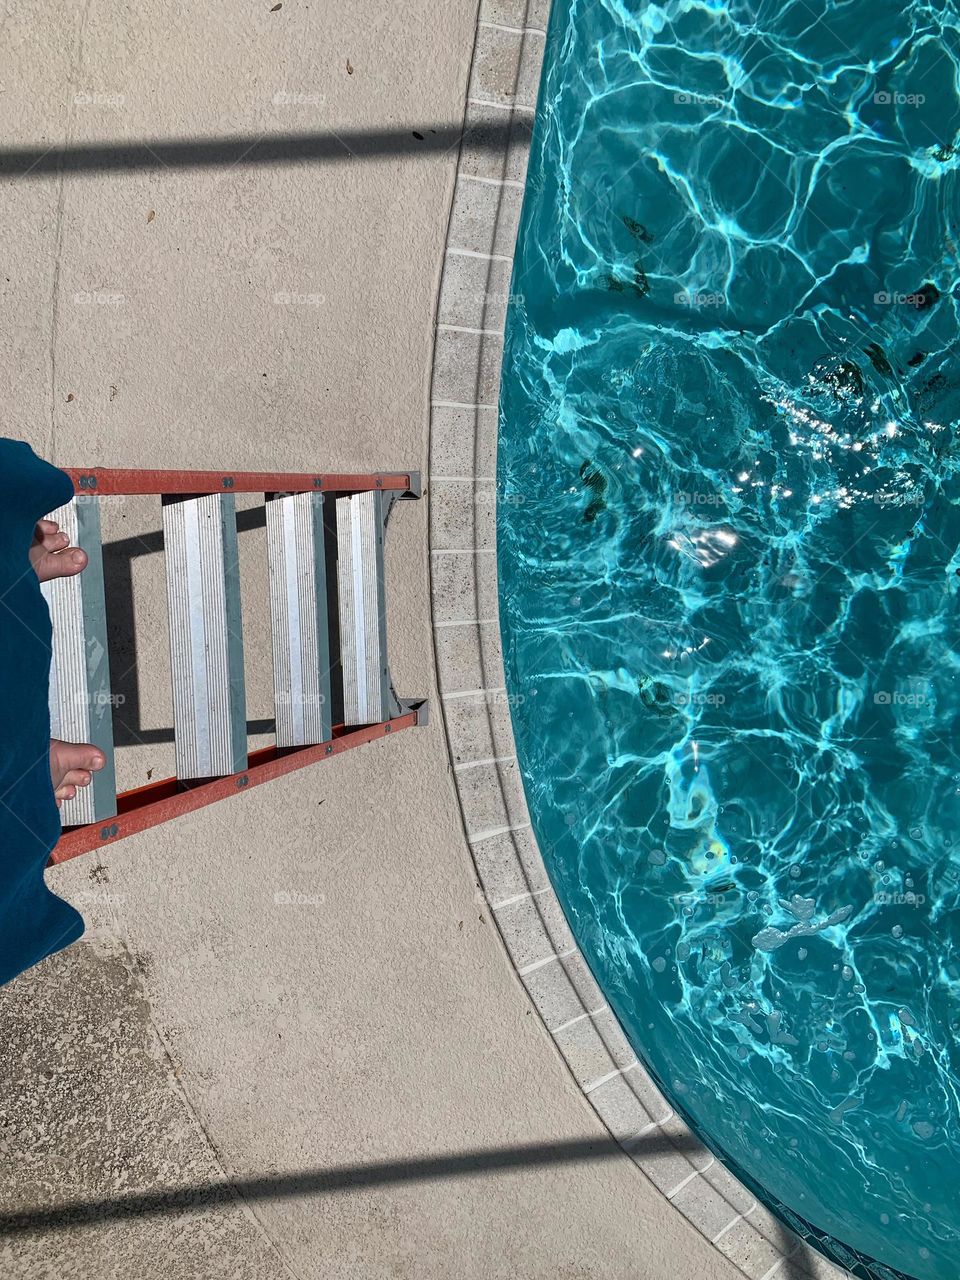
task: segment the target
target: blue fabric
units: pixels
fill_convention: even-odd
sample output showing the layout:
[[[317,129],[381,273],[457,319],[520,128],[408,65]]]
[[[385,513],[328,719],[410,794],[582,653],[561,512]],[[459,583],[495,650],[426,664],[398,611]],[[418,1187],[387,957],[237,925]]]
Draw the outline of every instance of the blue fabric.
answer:
[[[50,774],[50,726],[48,694],[52,631],[48,609],[28,556],[37,520],[71,499],[74,485],[63,472],[36,457],[27,444],[0,438],[0,763],[0,984],[6,983],[27,968],[82,936],[84,925],[79,913],[48,889],[43,878],[44,867],[62,832]]]

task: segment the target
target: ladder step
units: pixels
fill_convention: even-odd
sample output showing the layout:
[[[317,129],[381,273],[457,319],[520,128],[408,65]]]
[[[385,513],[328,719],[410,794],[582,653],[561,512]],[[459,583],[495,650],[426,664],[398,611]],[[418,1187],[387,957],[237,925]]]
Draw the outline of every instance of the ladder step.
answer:
[[[372,490],[336,499],[338,599],[343,691],[343,723],[348,726],[375,723],[390,719],[392,705],[386,646],[383,546],[384,512],[382,491]]]
[[[284,748],[313,745],[328,741],[332,738],[330,656],[325,557],[323,493],[304,492],[270,497],[266,504],[268,557],[274,663],[274,685],[277,747]]]
[[[189,780],[222,776],[247,769],[246,707],[235,498],[233,494],[211,494],[188,498],[164,497],[163,510],[177,777]]]
[[[96,823],[117,813],[112,704],[108,651],[99,503],[96,497],[81,496],[52,512],[48,518],[57,522],[73,544],[82,548],[90,558],[87,568],[78,576],[59,578],[40,585],[50,611],[53,630],[53,653],[49,691],[51,736],[67,741],[93,744],[102,751],[108,763],[94,775],[90,787],[79,789],[75,798],[64,802],[60,815],[64,827]]]

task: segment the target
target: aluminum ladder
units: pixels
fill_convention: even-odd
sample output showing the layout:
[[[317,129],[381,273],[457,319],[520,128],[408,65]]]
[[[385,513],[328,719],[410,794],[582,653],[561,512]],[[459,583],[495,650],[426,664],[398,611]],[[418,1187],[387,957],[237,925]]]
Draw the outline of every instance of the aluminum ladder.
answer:
[[[104,752],[108,765],[60,811],[64,832],[50,859],[57,864],[368,742],[427,721],[427,701],[398,699],[391,680],[387,652],[383,543],[388,519],[397,500],[421,497],[418,473],[358,475],[66,468],[76,489],[72,501],[49,515],[90,558],[82,574],[41,584],[54,624],[50,686],[51,734],[64,740],[93,743]],[[100,512],[102,498],[152,494],[161,497],[171,663],[176,775],[118,795],[116,788],[107,616],[109,594],[104,582]],[[265,503],[276,730],[276,745],[248,752],[236,506],[236,493],[261,494]]]

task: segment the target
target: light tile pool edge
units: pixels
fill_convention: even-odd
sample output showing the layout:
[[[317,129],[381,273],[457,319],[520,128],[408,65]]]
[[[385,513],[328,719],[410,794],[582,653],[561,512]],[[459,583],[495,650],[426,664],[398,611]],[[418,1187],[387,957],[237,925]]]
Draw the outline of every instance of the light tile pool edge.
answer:
[[[443,719],[466,836],[478,881],[516,972],[571,1072],[612,1137],[676,1208],[747,1280],[828,1280],[850,1274],[828,1262],[770,1214],[701,1144],[669,1105],[636,1057],[573,938],[537,847],[519,775],[500,645],[497,586],[495,469],[503,331],[544,41],[550,0],[481,0],[437,312],[436,345],[432,378],[428,497],[434,648]],[[493,115],[501,129],[489,132]]]

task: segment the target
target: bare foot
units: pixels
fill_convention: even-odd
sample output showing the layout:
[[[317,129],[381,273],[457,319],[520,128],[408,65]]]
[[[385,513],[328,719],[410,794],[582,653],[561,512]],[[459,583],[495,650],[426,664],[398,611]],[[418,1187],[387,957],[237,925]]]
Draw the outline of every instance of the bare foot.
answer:
[[[50,747],[51,774],[58,808],[66,800],[75,798],[78,789],[90,785],[93,773],[103,768],[105,764],[103,753],[90,744],[78,744],[52,739]]]
[[[56,522],[45,519],[37,522],[33,543],[29,553],[31,562],[41,583],[59,577],[76,575],[86,567],[89,558],[81,548],[71,547],[68,536],[62,532]]]

